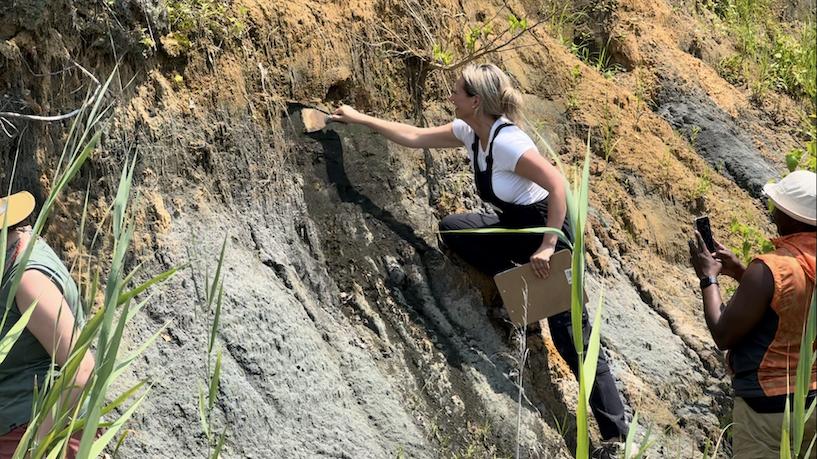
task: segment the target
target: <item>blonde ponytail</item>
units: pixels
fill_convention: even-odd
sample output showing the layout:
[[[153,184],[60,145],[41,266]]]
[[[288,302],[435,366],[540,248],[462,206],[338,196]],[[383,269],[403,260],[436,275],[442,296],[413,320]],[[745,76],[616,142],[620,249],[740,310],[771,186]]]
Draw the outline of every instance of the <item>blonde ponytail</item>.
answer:
[[[476,113],[483,113],[497,118],[505,116],[515,123],[519,123],[521,119],[522,98],[520,93],[512,85],[510,79],[503,71],[493,64],[484,64],[480,65],[472,65],[465,68],[462,73],[465,91],[470,95],[480,95],[481,101]]]
[[[514,124],[519,124],[521,120],[521,110],[523,103],[521,93],[517,90],[511,87],[506,87],[502,94],[501,103],[502,110],[505,116],[511,120]]]

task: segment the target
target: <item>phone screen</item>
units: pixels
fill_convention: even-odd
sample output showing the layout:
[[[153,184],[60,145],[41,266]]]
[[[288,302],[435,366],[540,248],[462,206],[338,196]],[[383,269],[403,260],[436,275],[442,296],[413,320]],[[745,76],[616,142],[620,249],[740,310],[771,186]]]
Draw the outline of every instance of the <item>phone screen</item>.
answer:
[[[704,241],[707,248],[710,252],[715,252],[714,242],[709,220],[708,216],[704,216],[696,218],[695,222],[696,228],[703,238]]]

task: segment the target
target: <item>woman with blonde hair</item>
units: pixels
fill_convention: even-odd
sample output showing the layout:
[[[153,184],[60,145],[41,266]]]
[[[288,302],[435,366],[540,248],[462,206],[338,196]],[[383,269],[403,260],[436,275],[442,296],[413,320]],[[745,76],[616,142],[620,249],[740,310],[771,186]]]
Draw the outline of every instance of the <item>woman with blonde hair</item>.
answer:
[[[472,163],[478,195],[495,210],[497,214],[471,213],[447,215],[439,224],[444,243],[465,260],[491,276],[520,263],[530,262],[535,273],[543,278],[549,275],[551,255],[568,246],[552,234],[450,234],[445,231],[484,228],[517,228],[545,226],[560,229],[572,240],[572,233],[567,217],[565,178],[551,163],[541,156],[531,138],[515,124],[520,121],[522,96],[512,85],[508,76],[494,64],[483,64],[466,67],[454,85],[450,98],[454,106],[456,118],[453,122],[437,127],[421,128],[401,123],[387,121],[363,114],[348,106],[342,106],[329,118],[333,121],[362,124],[401,145],[417,148],[467,147]],[[626,437],[628,429],[623,406],[603,353],[600,353],[594,387],[591,393],[591,407],[600,427],[602,438],[612,445]],[[573,372],[578,375],[578,357],[573,343],[570,311],[551,316],[548,320],[554,344]],[[582,316],[585,347],[589,338],[590,328],[586,312]],[[611,457],[608,447],[593,457]]]

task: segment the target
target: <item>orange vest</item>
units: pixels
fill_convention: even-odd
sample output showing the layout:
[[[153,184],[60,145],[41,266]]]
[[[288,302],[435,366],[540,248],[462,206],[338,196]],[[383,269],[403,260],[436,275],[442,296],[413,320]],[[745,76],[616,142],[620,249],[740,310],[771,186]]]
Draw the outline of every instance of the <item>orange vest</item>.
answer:
[[[769,336],[770,341],[756,367],[756,381],[767,397],[794,393],[797,366],[799,360],[802,334],[807,322],[815,285],[815,252],[817,252],[817,232],[794,234],[773,240],[777,250],[755,257],[766,265],[773,275],[775,287],[770,307],[778,317],[778,323],[773,336]],[[817,389],[817,370],[812,366],[810,390]]]

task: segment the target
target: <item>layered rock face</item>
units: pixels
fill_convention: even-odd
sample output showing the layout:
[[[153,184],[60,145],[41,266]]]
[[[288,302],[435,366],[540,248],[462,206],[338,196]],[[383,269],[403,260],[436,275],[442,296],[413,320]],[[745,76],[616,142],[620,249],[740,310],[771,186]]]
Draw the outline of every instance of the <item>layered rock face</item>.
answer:
[[[123,164],[137,154],[138,230],[130,257],[140,279],[186,262],[192,264],[145,304],[126,336],[132,349],[168,324],[111,391],[116,394],[147,377],[153,388],[127,427],[132,432],[119,449],[119,457],[197,457],[208,451],[199,416],[199,387],[206,371],[207,314],[195,300],[206,270],[211,276],[225,238],[223,307],[217,343],[224,359],[213,424],[228,431],[222,458],[383,458],[512,457],[520,447],[522,457],[574,457],[578,386],[551,342],[546,322],[520,334],[496,313],[502,305],[491,280],[438,246],[437,221],[448,213],[486,209],[476,196],[464,149],[422,150],[402,148],[363,127],[332,124],[318,133],[305,134],[299,111],[308,106],[331,108],[344,102],[386,118],[431,125],[449,122],[453,115],[444,98],[458,73],[434,68],[433,44],[466,58],[469,28],[493,19],[498,35],[512,13],[537,25],[507,47],[479,58],[502,65],[525,95],[526,128],[546,156],[552,147],[572,180],[590,145],[590,211],[587,232],[587,286],[591,316],[600,306],[602,343],[629,415],[638,414],[637,439],[652,431],[651,457],[699,457],[708,442],[717,440],[731,410],[730,384],[721,352],[716,350],[703,321],[696,277],[687,263],[686,245],[695,215],[710,214],[717,239],[739,245],[729,226],[735,218],[771,235],[772,227],[758,198],[759,186],[782,173],[784,153],[799,143],[793,132],[795,107],[791,100],[773,109],[752,104],[745,93],[719,77],[713,66],[729,51],[716,32],[697,30],[692,8],[680,3],[622,0],[593,10],[597,37],[605,36],[617,71],[608,79],[571,53],[556,37],[553,15],[539,2],[380,1],[320,2],[283,0],[231,2],[28,0],[0,6],[0,88],[8,111],[52,114],[78,106],[90,82],[76,69],[57,75],[44,75],[69,67],[71,58],[102,80],[114,71],[103,140],[63,198],[45,236],[69,261],[85,249],[74,244],[87,189],[92,224],[103,221]],[[41,197],[48,191],[68,128],[67,124],[12,120],[17,131],[0,135],[1,184],[8,186],[15,154],[19,157],[14,186],[28,188]]]

